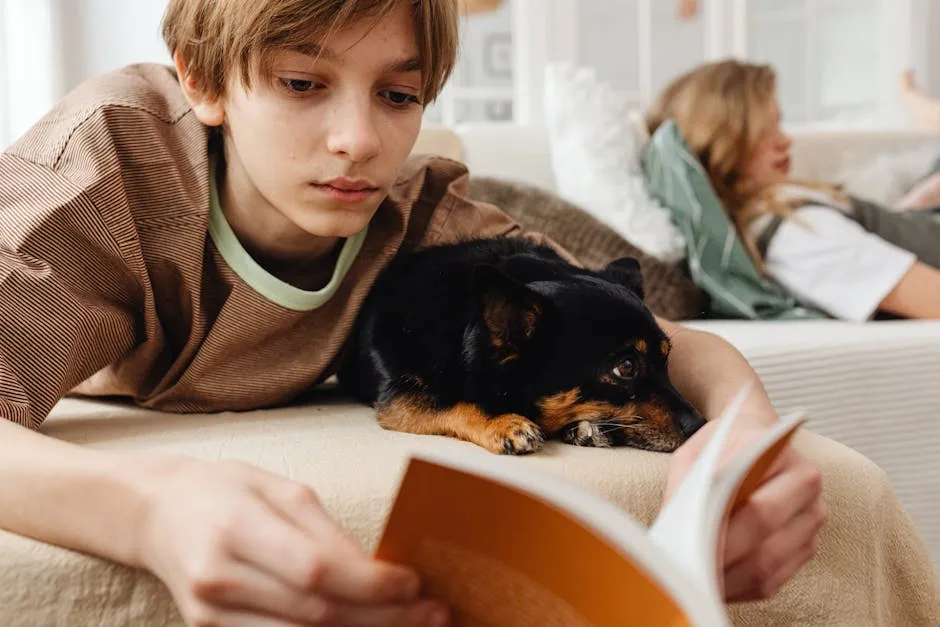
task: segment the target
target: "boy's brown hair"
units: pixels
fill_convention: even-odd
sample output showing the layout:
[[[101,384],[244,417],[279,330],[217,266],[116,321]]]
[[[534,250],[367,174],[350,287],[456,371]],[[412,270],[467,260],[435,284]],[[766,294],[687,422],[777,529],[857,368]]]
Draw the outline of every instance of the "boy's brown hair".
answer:
[[[327,39],[333,33],[361,19],[378,19],[388,14],[403,2],[410,4],[413,12],[423,75],[422,102],[427,105],[437,97],[455,66],[458,46],[458,10],[456,0],[170,0],[163,22],[163,36],[171,54],[180,53],[190,74],[207,97],[214,98],[224,95],[226,81],[233,72],[238,72],[245,87],[250,87],[252,78],[265,72],[270,55],[279,50],[304,50]]]

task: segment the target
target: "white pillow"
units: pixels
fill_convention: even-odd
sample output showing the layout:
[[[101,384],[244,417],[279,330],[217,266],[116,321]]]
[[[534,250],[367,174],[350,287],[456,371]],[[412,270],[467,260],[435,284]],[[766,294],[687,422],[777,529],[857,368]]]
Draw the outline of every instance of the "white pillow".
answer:
[[[672,263],[685,257],[685,244],[667,209],[649,195],[640,161],[640,151],[643,145],[642,122],[628,99],[614,91],[611,86],[598,80],[593,69],[575,67],[568,64],[553,64],[546,67],[544,108],[557,194],[584,209],[615,230],[628,241],[650,255]]]

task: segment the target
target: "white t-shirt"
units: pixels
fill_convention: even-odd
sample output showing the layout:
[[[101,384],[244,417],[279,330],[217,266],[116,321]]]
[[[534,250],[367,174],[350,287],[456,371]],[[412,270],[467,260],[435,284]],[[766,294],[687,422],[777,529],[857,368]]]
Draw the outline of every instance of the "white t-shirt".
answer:
[[[767,274],[803,303],[817,308],[836,318],[864,323],[873,316],[882,300],[893,290],[915,262],[917,256],[866,231],[857,223],[834,208],[820,205],[808,205],[795,210],[796,219],[785,219],[771,239],[764,259]]]

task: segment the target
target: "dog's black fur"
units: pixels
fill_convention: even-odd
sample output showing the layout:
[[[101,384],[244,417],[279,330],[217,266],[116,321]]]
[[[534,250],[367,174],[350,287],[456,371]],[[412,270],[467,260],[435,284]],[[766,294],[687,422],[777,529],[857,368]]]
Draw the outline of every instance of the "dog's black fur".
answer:
[[[695,409],[679,395],[666,376],[670,342],[642,301],[642,282],[638,262],[628,257],[595,272],[570,265],[549,247],[535,245],[524,238],[506,237],[430,248],[395,260],[380,277],[363,306],[349,349],[339,371],[340,382],[358,399],[378,408],[380,423],[386,428],[416,433],[449,435],[474,442],[494,452],[519,454],[535,451],[547,436],[583,446],[627,446],[671,452],[705,423]]]

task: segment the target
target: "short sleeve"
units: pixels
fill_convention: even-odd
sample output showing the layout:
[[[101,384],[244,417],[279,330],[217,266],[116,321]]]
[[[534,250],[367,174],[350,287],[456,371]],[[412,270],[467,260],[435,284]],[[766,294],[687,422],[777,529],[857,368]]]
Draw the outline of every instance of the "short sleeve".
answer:
[[[775,280],[806,304],[822,310],[836,318],[859,322],[870,319],[886,296],[893,290],[916,261],[915,255],[868,232],[855,222],[832,208],[814,205],[797,209],[794,219],[785,220],[770,241],[765,260],[766,271]]]
[[[0,155],[0,339],[0,417],[36,429],[58,400],[82,381],[128,352],[135,344],[136,328],[134,311],[141,311],[142,287],[122,257],[120,246],[105,224],[99,211],[81,189],[48,168],[8,153]]]
[[[536,244],[550,247],[565,260],[576,265],[581,264],[572,254],[546,234],[526,230],[514,219],[494,204],[468,199],[469,172],[462,163],[441,158],[435,158],[428,163],[429,177],[437,182],[445,190],[438,201],[421,247],[490,237],[517,236],[526,238]]]

